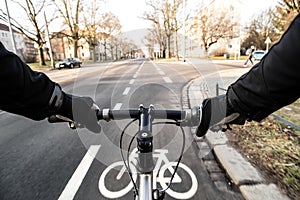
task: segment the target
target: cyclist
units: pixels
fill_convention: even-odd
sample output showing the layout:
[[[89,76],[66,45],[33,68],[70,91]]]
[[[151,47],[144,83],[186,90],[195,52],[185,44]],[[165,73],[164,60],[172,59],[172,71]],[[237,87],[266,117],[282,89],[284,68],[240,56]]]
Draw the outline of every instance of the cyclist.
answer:
[[[0,109],[9,112],[27,117],[34,120],[42,120],[54,114],[57,114],[68,118],[84,125],[85,127],[94,132],[100,132],[101,128],[97,122],[96,112],[93,108],[94,101],[89,97],[82,97],[76,96],[63,92],[59,84],[52,81],[43,73],[34,71],[28,66],[16,55],[5,48],[0,41],[0,78],[1,82],[0,87],[2,94],[0,98]]]
[[[293,21],[289,27],[282,36],[280,40],[273,46],[260,62],[255,65],[250,71],[242,76],[235,82],[229,86],[226,95],[223,95],[212,98],[205,99],[202,103],[203,117],[197,131],[197,135],[201,136],[205,135],[208,129],[222,121],[221,123],[230,124],[244,124],[245,120],[252,121],[250,120],[260,121],[276,110],[297,100],[300,96],[300,66],[298,62],[298,57],[300,54],[300,13]]]

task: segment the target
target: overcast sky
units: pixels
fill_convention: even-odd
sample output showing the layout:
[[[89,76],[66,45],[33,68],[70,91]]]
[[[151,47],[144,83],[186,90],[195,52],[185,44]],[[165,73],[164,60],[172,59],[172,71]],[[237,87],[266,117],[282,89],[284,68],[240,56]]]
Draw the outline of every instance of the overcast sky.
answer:
[[[147,8],[144,0],[108,0],[105,7],[111,11],[118,16],[120,20],[123,27],[123,31],[129,31],[134,29],[145,28],[149,25],[145,20],[139,19],[139,15],[141,17]],[[243,5],[243,11],[242,13],[244,20],[249,19],[254,15],[265,10],[271,6],[275,5],[277,1],[275,0],[239,0]],[[185,0],[191,4],[197,4],[201,0]],[[226,1],[228,0],[223,0]]]
[[[106,0],[106,3],[100,3],[102,4],[101,8],[103,12],[111,11],[118,16],[123,28],[123,32],[124,32],[136,29],[145,28],[149,27],[150,23],[140,18],[143,14],[147,8],[144,0]],[[258,13],[268,8],[272,5],[276,4],[277,0],[236,0],[242,2],[243,6],[243,10],[242,14],[244,19],[251,19],[254,13]],[[10,13],[12,17],[15,17],[17,12],[15,6],[10,6]],[[193,6],[201,1],[199,0],[186,0],[187,4]],[[6,12],[5,3],[4,5],[5,0],[0,0],[0,8]],[[8,0],[8,5],[12,5],[11,0]],[[189,8],[187,8],[188,13]],[[228,0],[223,0],[226,1]]]

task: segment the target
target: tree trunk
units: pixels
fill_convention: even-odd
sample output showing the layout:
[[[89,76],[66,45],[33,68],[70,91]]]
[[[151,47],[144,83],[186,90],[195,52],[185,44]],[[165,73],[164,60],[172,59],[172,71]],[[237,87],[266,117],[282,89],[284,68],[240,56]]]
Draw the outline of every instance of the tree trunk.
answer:
[[[96,62],[96,51],[94,46],[92,50],[93,54],[93,62]],[[100,56],[100,55],[99,54],[99,56]]]
[[[171,58],[171,35],[168,35],[167,38],[168,43],[167,46],[168,51],[167,54],[167,58]]]
[[[106,43],[107,45],[106,40],[105,38],[104,43],[104,52],[105,60],[107,60],[107,48]]]
[[[176,60],[179,61],[179,57],[178,52],[179,52],[178,47],[178,34],[177,33],[179,32],[175,31],[175,40],[176,54]]]
[[[43,49],[44,48],[40,46],[39,48],[39,52],[40,64],[41,66],[45,66],[46,65],[44,57]]]
[[[74,57],[78,57],[78,40],[76,39],[75,38],[73,43],[74,49]]]

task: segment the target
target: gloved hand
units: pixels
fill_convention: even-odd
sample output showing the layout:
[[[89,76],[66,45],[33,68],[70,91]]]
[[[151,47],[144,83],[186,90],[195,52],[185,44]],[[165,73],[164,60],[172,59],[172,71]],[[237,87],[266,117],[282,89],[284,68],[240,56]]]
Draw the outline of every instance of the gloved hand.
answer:
[[[94,101],[89,97],[81,97],[68,94],[62,92],[63,96],[63,99],[62,104],[60,108],[57,112],[57,114],[61,115],[70,119],[80,124],[85,126],[88,129],[93,132],[98,133],[101,131],[101,127],[98,123],[97,117],[97,113]]]
[[[97,133],[101,132],[101,128],[98,123],[97,116],[97,107],[93,100],[89,97],[81,97],[68,94],[62,91],[61,87],[57,83],[54,88],[53,93],[49,101],[49,116],[54,115],[60,115],[69,119],[84,126],[91,131]]]
[[[202,103],[202,118],[200,123],[198,127],[197,126],[196,134],[199,138],[205,135],[209,128],[212,128],[214,131],[221,130],[223,125],[233,124],[237,124],[241,125],[245,123],[246,118],[239,114],[240,113],[235,112],[231,105],[228,103],[226,95],[221,95],[216,97],[205,99]]]

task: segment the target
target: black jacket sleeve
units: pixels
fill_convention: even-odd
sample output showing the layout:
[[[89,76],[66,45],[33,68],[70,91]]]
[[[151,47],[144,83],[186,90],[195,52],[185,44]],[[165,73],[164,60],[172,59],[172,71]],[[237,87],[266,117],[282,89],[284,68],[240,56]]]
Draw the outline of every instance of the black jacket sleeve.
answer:
[[[300,64],[299,60],[300,52],[300,14],[294,20],[278,42],[274,45],[272,47],[262,60],[257,64],[247,73],[242,76],[228,88],[227,96],[227,100],[232,109],[244,115],[249,119],[259,121],[278,109],[295,101],[300,97]]]
[[[54,89],[55,83],[50,80],[44,73],[34,71],[23,62],[19,57],[5,49],[5,48],[0,41],[0,78],[1,82],[0,87],[1,94],[0,101],[0,109],[9,112],[21,115],[36,120],[41,120],[49,116],[49,99],[50,99]]]

